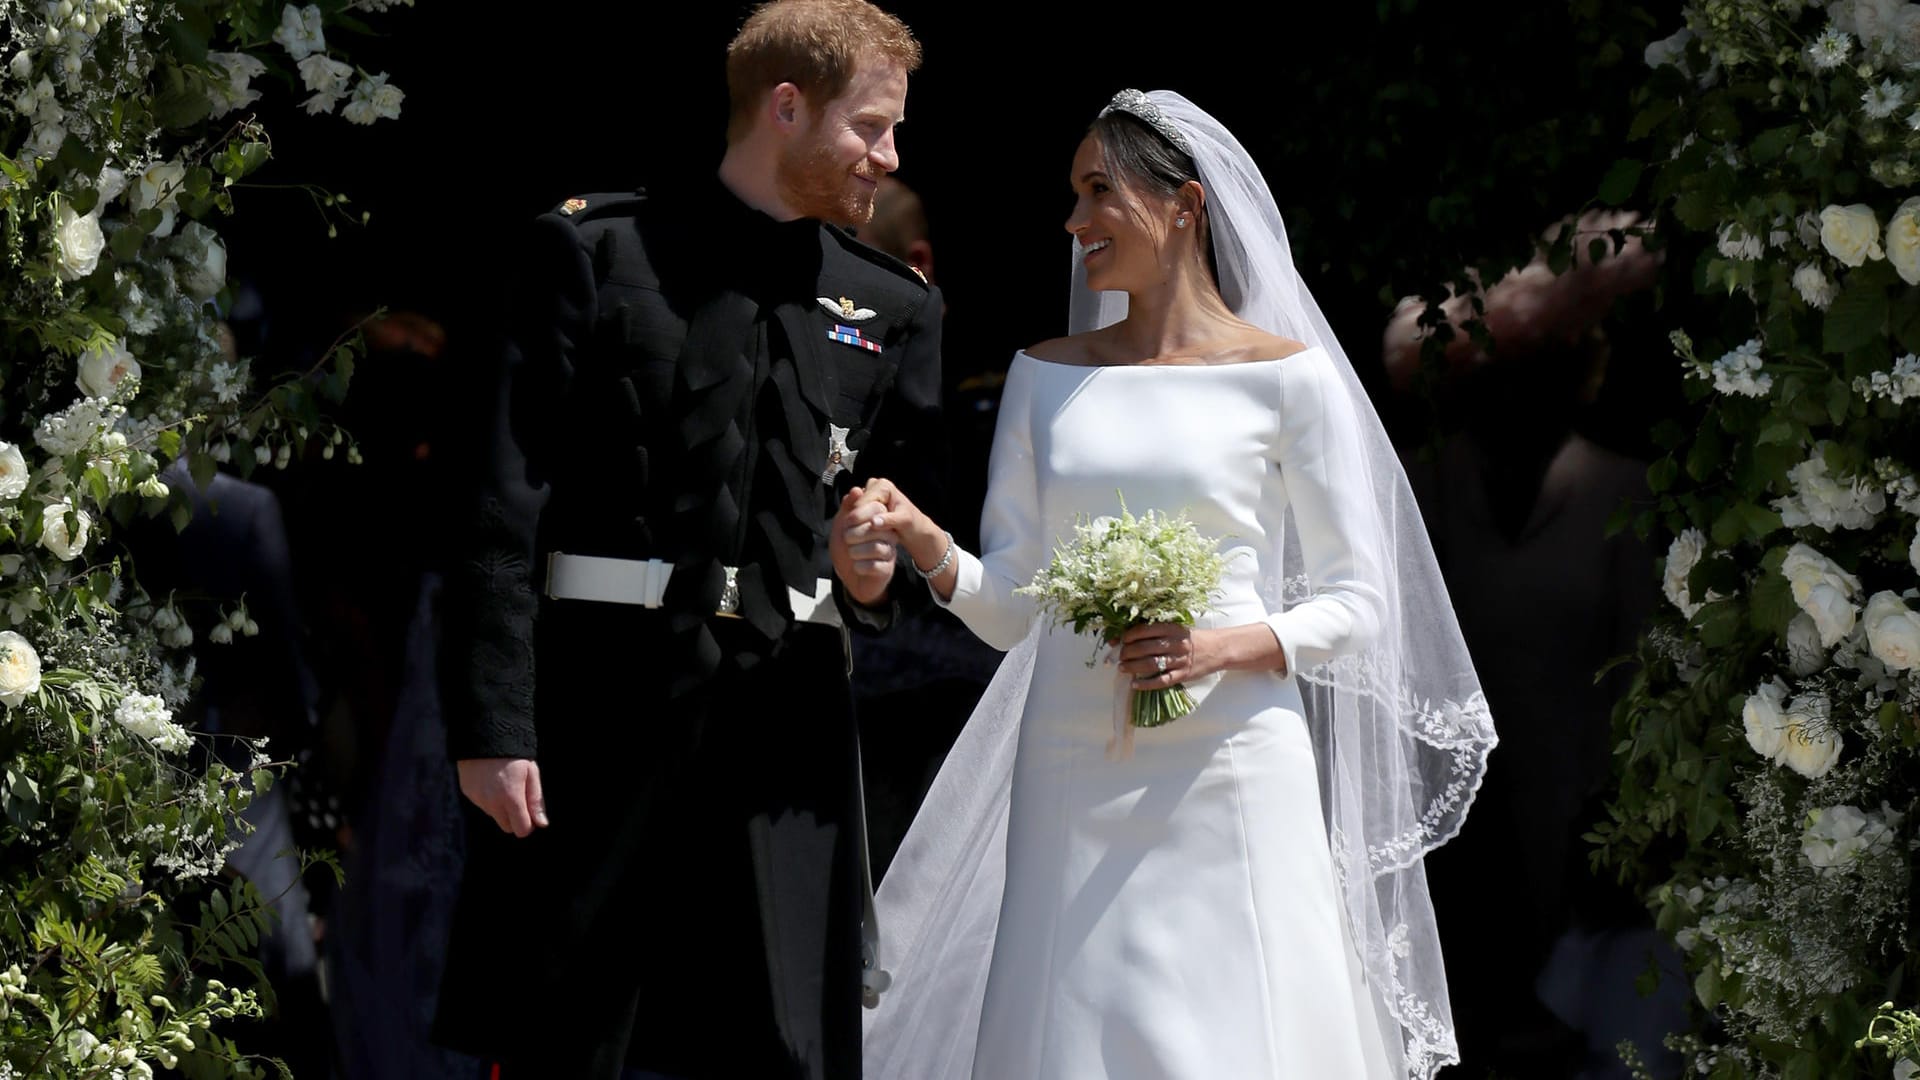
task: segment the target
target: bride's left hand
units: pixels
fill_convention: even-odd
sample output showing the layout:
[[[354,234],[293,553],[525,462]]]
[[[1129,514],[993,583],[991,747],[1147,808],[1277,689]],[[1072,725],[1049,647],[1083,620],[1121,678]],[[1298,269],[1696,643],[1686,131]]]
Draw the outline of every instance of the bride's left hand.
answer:
[[[1175,622],[1141,625],[1122,633],[1118,655],[1120,669],[1132,677],[1132,687],[1137,690],[1160,689],[1195,680],[1228,669],[1277,670],[1283,665],[1282,654],[1270,629],[1262,623],[1222,628],[1192,628]],[[1167,659],[1163,670],[1160,665],[1160,657]]]
[[[1216,632],[1208,629],[1196,629],[1177,623],[1158,623],[1136,626],[1123,633],[1118,657],[1120,670],[1133,677],[1132,688],[1139,690],[1160,689],[1201,678],[1223,667],[1215,645]],[[1161,657],[1165,657],[1165,667],[1161,666]]]

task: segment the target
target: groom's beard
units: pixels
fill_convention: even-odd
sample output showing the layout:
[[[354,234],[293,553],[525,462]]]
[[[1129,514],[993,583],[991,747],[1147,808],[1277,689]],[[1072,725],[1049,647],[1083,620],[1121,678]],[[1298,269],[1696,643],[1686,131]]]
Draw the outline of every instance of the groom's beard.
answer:
[[[812,139],[784,150],[776,166],[776,183],[787,206],[804,216],[847,226],[863,225],[872,218],[876,183],[882,174],[864,158],[851,170],[834,160],[832,145],[822,140]]]

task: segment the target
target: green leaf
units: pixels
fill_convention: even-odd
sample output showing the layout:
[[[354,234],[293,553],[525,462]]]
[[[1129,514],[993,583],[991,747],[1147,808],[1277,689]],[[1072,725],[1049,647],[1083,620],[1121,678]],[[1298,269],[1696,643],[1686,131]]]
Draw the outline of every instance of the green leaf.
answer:
[[[1800,610],[1792,595],[1790,583],[1777,572],[1762,574],[1754,583],[1749,594],[1749,606],[1754,624],[1777,636],[1784,636],[1790,622]]]
[[[1835,379],[1828,385],[1827,400],[1827,410],[1833,424],[1839,426],[1844,424],[1855,399],[1847,382],[1843,379]]]
[[[133,260],[138,253],[148,234],[146,230],[134,224],[128,224],[117,229],[113,232],[110,242],[110,250],[117,261],[126,262]]]
[[[1710,231],[1718,225],[1720,216],[1717,201],[1708,191],[1692,190],[1681,195],[1674,201],[1674,215],[1687,227],[1696,231]]]
[[[171,429],[164,429],[157,434],[157,445],[162,456],[169,459],[177,458],[180,453],[182,438],[178,431]]]
[[[1703,425],[1689,451],[1686,462],[1686,473],[1696,481],[1704,480],[1722,465],[1725,459],[1724,447],[1718,424],[1709,422]]]
[[[1826,353],[1842,354],[1872,342],[1879,337],[1888,318],[1889,302],[1885,288],[1873,283],[1868,276],[1857,273],[1850,276],[1825,316],[1822,347]]]
[[[1709,533],[1715,545],[1724,548],[1730,548],[1738,544],[1745,536],[1746,526],[1741,506],[1733,506],[1724,511],[1715,519],[1710,528]]]
[[[1766,445],[1788,443],[1797,443],[1801,437],[1801,428],[1789,420],[1776,419],[1763,426],[1754,441],[1756,445]]]
[[[1649,489],[1656,494],[1662,493],[1670,489],[1679,472],[1679,466],[1671,455],[1660,459],[1648,467],[1647,480]]]
[[[1767,130],[1756,137],[1751,144],[1749,152],[1754,162],[1760,164],[1770,162],[1782,156],[1797,138],[1800,129],[1792,124]]]
[[[1694,984],[1695,995],[1703,1007],[1711,1011],[1721,1003],[1722,981],[1716,966],[1711,963],[1697,975]]]
[[[1601,180],[1598,196],[1600,200],[1610,205],[1620,205],[1631,199],[1638,185],[1645,167],[1642,161],[1624,158],[1616,161]]]
[[[209,903],[217,920],[223,920],[227,918],[230,912],[230,908],[226,895],[223,891],[215,890],[209,895]]]
[[[1699,632],[1702,644],[1709,648],[1724,648],[1734,641],[1745,627],[1745,616],[1741,605],[1731,601],[1722,600],[1705,605],[1694,617],[1692,622]]]
[[[1674,114],[1678,108],[1678,103],[1671,99],[1663,98],[1639,112],[1635,117],[1629,130],[1628,141],[1637,141],[1652,133],[1658,126]]]
[[[1747,538],[1757,542],[1764,541],[1769,535],[1783,527],[1783,521],[1779,513],[1769,507],[1753,504],[1743,504],[1740,509],[1745,522]]]

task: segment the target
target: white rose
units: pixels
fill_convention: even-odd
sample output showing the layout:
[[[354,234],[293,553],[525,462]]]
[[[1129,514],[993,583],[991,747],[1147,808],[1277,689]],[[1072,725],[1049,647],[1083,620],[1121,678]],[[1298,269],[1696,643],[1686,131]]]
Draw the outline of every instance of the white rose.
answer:
[[[1887,39],[1895,33],[1900,22],[1901,11],[1906,5],[1905,0],[1855,0],[1851,6],[1851,18],[1852,32],[1866,45],[1883,47],[1892,44]]]
[[[106,246],[106,240],[100,225],[97,211],[82,215],[75,213],[69,204],[62,202],[55,212],[55,243],[57,251],[56,268],[62,280],[74,281],[93,273]]]
[[[1781,571],[1788,581],[1795,601],[1815,622],[1823,647],[1832,647],[1852,631],[1858,612],[1851,599],[1860,589],[1860,581],[1805,543],[1796,543],[1782,563]]]
[[[1792,619],[1787,630],[1787,649],[1790,669],[1796,677],[1805,677],[1825,668],[1829,662],[1828,652],[1822,641],[1817,625],[1812,617],[1802,612]]]
[[[1887,258],[1894,266],[1903,280],[1910,285],[1920,284],[1920,196],[1904,201],[1889,221],[1885,242]]]
[[[180,285],[182,290],[196,299],[204,301],[214,298],[226,283],[227,255],[223,242],[213,230],[198,222],[191,222],[183,228],[176,250],[190,262],[181,270]]]
[[[63,561],[70,561],[82,554],[89,538],[91,519],[85,511],[74,508],[68,500],[48,504],[44,513],[41,545]],[[77,527],[70,533],[67,521],[69,512],[74,517]]]
[[[1884,258],[1879,239],[1880,229],[1872,209],[1864,204],[1852,204],[1847,206],[1830,205],[1821,212],[1821,242],[1827,252],[1846,266],[1859,268],[1869,259]]]
[[[0,441],[0,501],[10,501],[17,498],[26,490],[30,477],[30,471],[22,450],[14,444]]]
[[[141,175],[128,199],[136,212],[158,207],[162,215],[159,224],[152,230],[151,235],[166,238],[174,229],[178,195],[183,191],[186,170],[184,165],[172,162],[162,162],[154,165]]]
[[[1670,545],[1663,577],[1663,589],[1665,596],[1690,620],[1703,605],[1691,599],[1687,583],[1689,576],[1701,558],[1705,548],[1705,536],[1697,529],[1689,528],[1677,535]]]
[[[1899,596],[1889,591],[1882,591],[1873,595],[1867,603],[1863,619],[1866,636],[1873,655],[1891,670],[1912,670],[1920,666],[1920,616],[1908,608]]]
[[[352,66],[332,59],[322,54],[314,54],[303,59],[297,64],[306,89],[316,94],[337,96],[344,94],[354,70]]]
[[[17,707],[29,696],[39,692],[41,681],[41,661],[36,651],[24,637],[12,631],[0,632],[0,702],[9,707]]]
[[[1826,774],[1836,762],[1842,749],[1841,735],[1825,726],[1831,707],[1825,694],[1813,694],[1796,698],[1789,702],[1786,711],[1787,726],[1777,760],[1808,779],[1816,779]]]
[[[1647,66],[1653,68],[1675,63],[1684,55],[1686,47],[1695,37],[1691,29],[1683,28],[1665,38],[1649,44],[1644,51],[1644,59]]]
[[[1747,700],[1742,713],[1746,736],[1750,746],[1759,756],[1770,761],[1778,759],[1784,742],[1787,723],[1783,712],[1788,688],[1781,680],[1775,678],[1760,686]]]
[[[323,19],[318,6],[309,4],[301,9],[289,4],[283,7],[281,23],[273,35],[273,40],[285,47],[295,61],[303,60],[314,53],[324,52],[326,48],[323,31]]]
[[[111,397],[116,387],[127,378],[139,379],[142,367],[127,349],[125,340],[121,339],[113,343],[85,353],[81,358],[76,383],[87,396],[97,398]]]

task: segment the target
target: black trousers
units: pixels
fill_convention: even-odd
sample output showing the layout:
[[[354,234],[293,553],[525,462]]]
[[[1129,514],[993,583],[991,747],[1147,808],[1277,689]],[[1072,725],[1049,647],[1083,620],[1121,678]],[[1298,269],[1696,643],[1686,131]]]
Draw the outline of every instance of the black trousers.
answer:
[[[604,1037],[533,1039],[534,1051],[508,1058],[502,1074],[616,1080],[623,1066],[690,1080],[851,1080],[860,1076],[859,927],[861,900],[857,743],[846,676],[845,641],[837,628],[801,624],[776,654],[741,672],[728,665],[700,703],[698,729],[690,740],[661,740],[674,756],[650,781],[649,811],[608,831],[600,856],[617,862],[617,883],[587,922],[593,928],[565,961],[575,993],[596,997],[583,1011],[608,1018],[616,1028]],[[547,797],[557,821],[565,807],[563,791],[591,785],[606,809],[589,820],[618,820],[618,774],[586,766],[566,767]],[[714,624],[724,650],[745,625],[721,619]],[[575,834],[567,846],[591,860],[598,839]],[[618,756],[647,754],[645,743]]]

